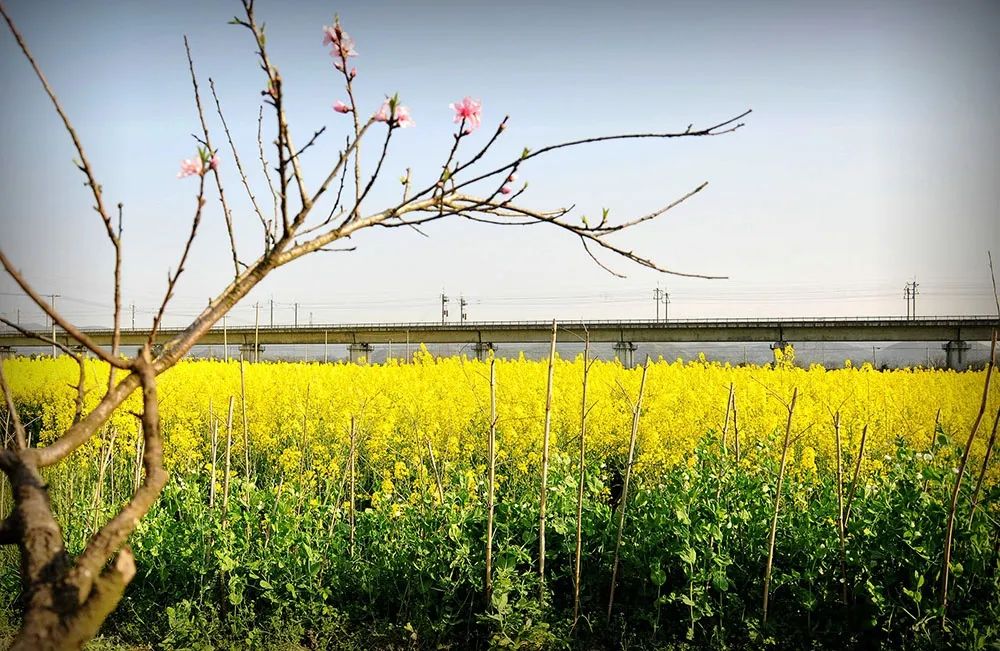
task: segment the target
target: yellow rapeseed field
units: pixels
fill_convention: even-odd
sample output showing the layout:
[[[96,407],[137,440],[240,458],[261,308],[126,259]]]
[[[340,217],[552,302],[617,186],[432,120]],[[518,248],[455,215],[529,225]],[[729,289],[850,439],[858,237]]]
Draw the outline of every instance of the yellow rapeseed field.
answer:
[[[637,446],[637,473],[690,461],[696,444],[711,430],[723,430],[730,384],[734,386],[737,418],[727,429],[726,444],[732,454],[738,437],[746,464],[753,453],[778,454],[775,435],[783,430],[787,414],[783,404],[797,387],[799,394],[793,421],[793,468],[828,470],[834,457],[833,413],[840,411],[845,454],[855,455],[864,426],[868,425],[867,470],[874,470],[901,438],[918,451],[930,447],[937,412],[944,432],[964,442],[981,401],[984,373],[913,369],[880,372],[867,365],[830,370],[818,366],[799,368],[782,358],[773,366],[737,366],[701,361],[685,363],[660,360],[650,362]],[[350,421],[355,418],[360,462],[366,471],[386,479],[425,476],[431,455],[443,470],[478,469],[484,465],[489,412],[489,363],[455,357],[435,359],[422,350],[411,364],[362,365],[305,363],[245,364],[246,430],[253,467],[282,476],[313,479],[340,473],[350,449]],[[159,389],[167,468],[183,473],[197,472],[211,462],[210,410],[218,418],[220,449],[225,439],[229,400],[234,397],[233,440],[234,467],[245,455],[240,363],[190,360],[182,362],[160,378]],[[543,430],[547,361],[521,360],[496,360],[499,470],[505,480],[534,474],[538,468]],[[11,359],[4,364],[23,416],[43,445],[68,426],[72,420],[76,363],[66,357],[43,360]],[[588,455],[596,459],[623,458],[627,450],[632,405],[638,391],[641,369],[626,369],[616,362],[598,362],[591,367],[588,401]],[[552,428],[553,451],[574,454],[580,430],[583,360],[556,360]],[[113,418],[102,436],[134,455],[138,426],[139,394],[135,394]],[[106,365],[88,360],[87,408],[97,403],[106,387]],[[973,449],[973,458],[982,458],[991,418]],[[996,412],[1000,392],[994,386],[987,415]],[[99,440],[81,458],[92,464]]]

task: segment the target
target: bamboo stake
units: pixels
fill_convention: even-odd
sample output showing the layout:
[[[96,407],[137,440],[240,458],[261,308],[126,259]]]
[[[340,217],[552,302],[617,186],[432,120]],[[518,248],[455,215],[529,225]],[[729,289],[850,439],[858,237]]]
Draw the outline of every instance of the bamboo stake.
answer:
[[[642,403],[647,372],[649,367],[649,362],[648,358],[643,368],[638,397],[633,410],[632,424],[626,470],[620,507],[611,583],[607,617],[609,621],[611,617],[618,574],[619,560],[629,488]]]
[[[137,491],[140,485],[142,472],[142,460],[145,444],[144,437],[142,437],[140,432],[136,442],[136,459],[134,468],[133,487],[133,494]]]
[[[553,319],[548,371],[542,456],[539,522],[539,603],[544,602],[545,588],[545,542],[546,512],[550,434],[554,368],[554,359],[557,335],[557,324]]]
[[[1000,409],[998,409],[994,422],[979,476],[972,496],[972,507],[969,520],[971,526],[978,504],[978,499],[982,484],[989,464],[996,439],[998,428],[998,424],[1000,424]]]
[[[210,401],[211,435],[211,462],[210,471],[211,475],[209,497],[210,501],[209,508],[214,508],[216,488],[216,475],[218,447],[218,421],[214,416]]]
[[[858,484],[861,464],[863,459],[868,429],[868,424],[866,423],[863,429],[857,457],[853,474],[851,487],[846,504],[844,518],[844,526],[846,531],[849,520],[851,514],[852,506]]]
[[[308,443],[307,426],[307,421],[309,404],[310,386],[307,384],[304,406],[302,424],[303,431],[300,445],[301,449],[301,469],[303,473],[307,470],[307,462],[306,455]]]
[[[492,553],[495,501],[496,438],[497,420],[496,395],[495,358],[490,358],[490,425],[487,448],[488,462],[488,495],[487,504],[488,510],[486,540],[486,555],[485,600],[488,608],[490,604],[492,595]]]
[[[225,454],[225,472],[223,486],[223,503],[224,519],[228,509],[230,482],[231,456],[232,442],[233,411],[234,407],[234,397],[231,396],[229,400],[227,423],[227,438]]]
[[[963,452],[954,486],[952,491],[949,515],[947,523],[941,588],[942,628],[946,622],[946,611],[948,603],[948,588],[952,549],[955,517],[957,511],[960,488],[970,453],[973,441],[978,430],[985,412],[989,396],[989,391],[992,373],[996,360],[997,331],[994,329],[991,342],[991,348],[980,408],[973,424]]]
[[[732,381],[730,384],[724,423],[722,430],[721,443],[722,462],[720,466],[720,471],[717,485],[717,489],[715,498],[717,504],[721,497],[721,492],[724,470],[725,459],[728,455],[727,440],[730,413],[733,403],[733,393],[734,389]]]
[[[842,599],[845,606],[848,600],[846,562],[846,549],[844,519],[844,507],[842,461],[842,450],[840,428],[840,415],[839,411],[834,414],[834,424],[837,461],[837,481],[838,515],[837,525],[840,544],[840,561],[843,584],[842,589]]]
[[[722,435],[721,442],[722,452],[724,456],[728,454],[727,440],[730,414],[733,405],[734,391],[734,386],[731,381],[729,388],[724,424],[722,431]]]
[[[736,403],[735,390],[733,390],[732,399],[732,413],[734,436],[734,443],[735,461],[738,469],[741,458],[738,422],[737,416],[738,414]]]
[[[251,476],[251,468],[250,449],[248,429],[247,406],[245,384],[244,360],[241,354],[240,364],[241,402],[243,433],[246,490],[249,491]]]
[[[588,378],[590,366],[589,357],[590,332],[586,332],[585,340],[581,408],[581,425],[579,445],[578,470],[578,485],[576,523],[576,535],[574,581],[574,604],[572,629],[574,630],[579,618],[581,572],[582,562],[582,517],[585,482],[585,444],[588,412],[587,405],[587,398]]]
[[[792,399],[787,409],[788,413],[787,421],[775,498],[775,503],[769,538],[769,550],[765,573],[763,600],[763,623],[766,625],[769,599],[769,589],[772,570],[781,493],[791,432],[792,419],[797,396],[797,387],[793,391]]]
[[[350,527],[349,540],[349,557],[354,558],[355,534],[355,500],[356,478],[356,423],[353,415],[350,424],[350,441],[349,464],[349,491],[350,495],[349,508],[349,523]]]
[[[429,455],[432,471],[434,475],[438,492],[440,505],[444,505],[444,499],[443,480],[442,475],[439,471],[435,458],[431,442],[429,438],[425,439]]]

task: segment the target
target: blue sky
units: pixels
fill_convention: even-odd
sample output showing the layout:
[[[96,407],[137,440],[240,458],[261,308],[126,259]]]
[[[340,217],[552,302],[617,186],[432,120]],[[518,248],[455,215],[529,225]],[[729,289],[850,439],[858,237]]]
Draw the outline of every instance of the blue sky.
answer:
[[[512,120],[491,161],[514,157],[524,148],[592,135],[684,128],[715,123],[752,107],[746,128],[725,137],[679,141],[626,142],[560,152],[522,169],[521,178],[531,183],[524,202],[544,209],[572,204],[592,215],[607,207],[620,217],[648,212],[708,180],[707,190],[673,212],[616,240],[674,269],[730,276],[725,282],[679,279],[606,258],[627,280],[615,279],[592,263],[575,240],[552,228],[500,228],[454,221],[429,226],[427,239],[411,231],[379,230],[359,234],[356,253],[315,255],[278,271],[232,312],[234,322],[252,322],[252,303],[276,300],[276,321],[290,321],[297,301],[302,321],[434,320],[440,318],[440,292],[468,297],[470,319],[653,317],[652,291],[658,284],[671,293],[671,317],[903,314],[902,285],[915,277],[920,284],[918,314],[984,314],[994,310],[985,250],[1000,258],[1000,124],[1000,5],[993,2],[707,2],[536,3],[522,2],[258,2],[272,58],[283,74],[293,132],[300,143],[325,124],[328,131],[304,158],[308,182],[315,188],[347,132],[349,120],[331,110],[333,101],[346,98],[320,39],[335,10],[356,41],[360,108],[374,113],[384,96],[398,91],[418,125],[399,133],[366,210],[375,211],[398,196],[398,177],[407,166],[422,180],[434,177],[450,145],[451,103],[468,94],[484,101],[484,127],[471,141],[480,144],[506,113]],[[267,194],[256,161],[257,113],[263,80],[246,30],[225,24],[240,8],[238,2],[130,2],[49,3],[11,0],[7,5],[81,134],[109,202],[125,202],[125,303],[137,305],[137,326],[147,323],[179,254],[192,212],[196,180],[175,178],[180,160],[193,155],[198,127],[181,36],[188,34],[204,91],[212,76],[258,196]],[[59,294],[67,315],[90,325],[109,321],[111,253],[75,168],[71,144],[8,32],[0,36],[2,188],[0,243],[41,292]],[[213,201],[173,306],[172,324],[190,317],[228,281],[227,244],[220,209]],[[261,236],[226,147],[220,154],[243,259],[255,258]],[[6,277],[0,283],[0,313],[41,320]],[[215,111],[208,113],[215,143],[224,143]],[[374,139],[362,160],[374,162]]]

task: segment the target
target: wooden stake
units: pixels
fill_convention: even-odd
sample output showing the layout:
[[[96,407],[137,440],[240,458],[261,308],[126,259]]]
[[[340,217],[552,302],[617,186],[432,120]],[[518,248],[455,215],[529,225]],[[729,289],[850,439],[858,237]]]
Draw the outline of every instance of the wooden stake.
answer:
[[[987,405],[992,372],[996,362],[996,355],[997,331],[994,329],[991,342],[991,348],[980,408],[973,424],[962,455],[951,497],[951,502],[947,524],[941,587],[942,627],[946,624],[946,611],[948,603],[948,590],[953,538],[955,517],[957,511],[960,488],[974,439],[981,423]]]
[[[738,423],[738,413],[736,403],[735,390],[733,389],[731,404],[732,402],[732,414],[734,437],[734,447],[736,467],[739,468],[741,457]]]
[[[544,603],[545,587],[545,536],[548,468],[549,460],[549,448],[551,425],[551,418],[554,366],[554,359],[557,336],[557,323],[553,320],[548,372],[544,428],[542,456],[539,527],[539,603]]]
[[[211,444],[210,489],[209,494],[210,508],[214,507],[216,488],[216,474],[218,446],[218,422],[212,410],[212,404],[210,401],[211,438]]]
[[[240,364],[241,398],[241,404],[243,433],[245,473],[246,490],[249,491],[251,479],[251,465],[249,435],[248,430],[247,405],[245,386],[245,375],[243,358],[241,355]]]
[[[857,457],[853,474],[851,487],[846,504],[844,516],[844,527],[846,532],[851,512],[852,506],[859,480],[861,466],[864,454],[868,428],[867,422],[863,429]]]
[[[998,424],[1000,424],[1000,409],[998,409],[994,422],[979,476],[971,500],[972,506],[969,521],[971,526],[978,504],[978,498],[985,476],[995,443],[998,429]]]
[[[579,618],[581,572],[582,564],[582,515],[585,484],[585,445],[588,409],[587,404],[587,398],[588,378],[590,366],[589,357],[589,333],[587,331],[585,341],[581,409],[581,425],[578,460],[578,485],[576,523],[576,535],[574,581],[574,604],[572,629],[574,630]]]
[[[612,574],[607,617],[610,622],[612,612],[618,574],[620,550],[623,534],[630,478],[634,461],[634,455],[646,377],[649,366],[648,358],[643,368],[638,397],[633,410],[632,424],[626,470],[620,507]]]
[[[840,415],[839,411],[834,414],[834,423],[837,463],[837,481],[838,515],[837,525],[840,544],[840,561],[843,584],[842,589],[842,601],[846,606],[848,601],[846,564],[846,549],[844,519],[844,507],[842,461],[842,450],[840,428]]]
[[[443,480],[442,475],[439,471],[435,458],[431,442],[429,438],[425,438],[432,470],[435,479],[439,497],[439,501],[442,506],[444,505],[444,499]]]
[[[225,514],[228,510],[230,482],[231,457],[232,441],[233,412],[234,408],[234,397],[231,396],[229,400],[227,423],[227,438],[225,454],[225,470],[223,486],[223,509],[224,513],[223,520],[225,520]]]
[[[351,416],[350,426],[349,478],[349,523],[350,527],[349,540],[349,556],[354,558],[355,534],[355,500],[356,478],[356,424],[354,416]]]
[[[791,432],[792,418],[797,397],[797,387],[793,391],[792,399],[787,409],[788,415],[777,484],[774,509],[769,538],[769,550],[765,573],[763,599],[763,623],[766,624],[767,620],[769,597],[769,588],[772,570],[781,493]]]
[[[492,550],[495,503],[496,437],[497,420],[496,395],[495,358],[490,358],[490,425],[487,445],[488,467],[488,493],[487,502],[488,512],[486,536],[486,551],[485,562],[486,566],[485,589],[485,600],[488,608],[490,604],[492,593]]]

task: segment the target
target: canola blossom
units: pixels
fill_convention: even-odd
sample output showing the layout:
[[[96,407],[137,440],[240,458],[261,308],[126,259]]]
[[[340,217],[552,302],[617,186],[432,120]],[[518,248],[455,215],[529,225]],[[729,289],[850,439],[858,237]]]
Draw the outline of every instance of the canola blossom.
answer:
[[[839,369],[727,365],[710,362],[667,362],[661,359],[650,366],[638,437],[636,472],[649,475],[688,462],[705,433],[727,431],[726,449],[733,454],[737,439],[745,454],[759,446],[770,455],[781,454],[773,435],[783,429],[787,413],[777,397],[787,400],[798,389],[791,467],[807,471],[830,472],[836,456],[831,416],[839,410],[845,455],[855,455],[864,427],[868,427],[865,470],[875,471],[901,440],[917,451],[932,450],[936,418],[945,434],[964,440],[979,406],[984,373],[913,369],[878,372],[869,365]],[[350,446],[350,422],[354,418],[364,449],[366,470],[377,476],[429,464],[428,449],[448,468],[480,468],[485,455],[489,405],[488,364],[462,358],[434,358],[421,350],[411,365],[395,360],[383,365],[296,363],[246,364],[245,369],[247,427],[250,458],[255,468],[280,469],[291,477],[304,468],[301,458],[304,453],[314,474],[339,472]],[[161,416],[167,468],[187,472],[203,468],[210,460],[210,402],[218,419],[231,396],[242,411],[239,362],[183,361],[160,379]],[[496,360],[499,466],[507,478],[530,477],[537,473],[543,436],[546,361]],[[4,364],[17,402],[33,423],[34,439],[44,445],[69,426],[73,413],[75,363],[67,358],[32,361],[18,357]],[[631,415],[641,369],[625,369],[616,362],[596,362],[591,370],[588,391],[587,453],[596,460],[623,458],[627,450]],[[570,454],[575,447],[580,425],[582,360],[556,360],[552,423],[552,449]],[[138,431],[130,411],[139,411],[138,392],[113,416],[108,426],[124,449],[134,445]],[[95,406],[106,380],[107,365],[89,360],[87,408]],[[735,388],[736,426],[725,424],[729,384]],[[972,446],[973,459],[983,458],[986,437],[981,435]],[[1000,391],[993,386],[989,408],[995,411]],[[233,454],[242,459],[242,437],[236,437]]]

